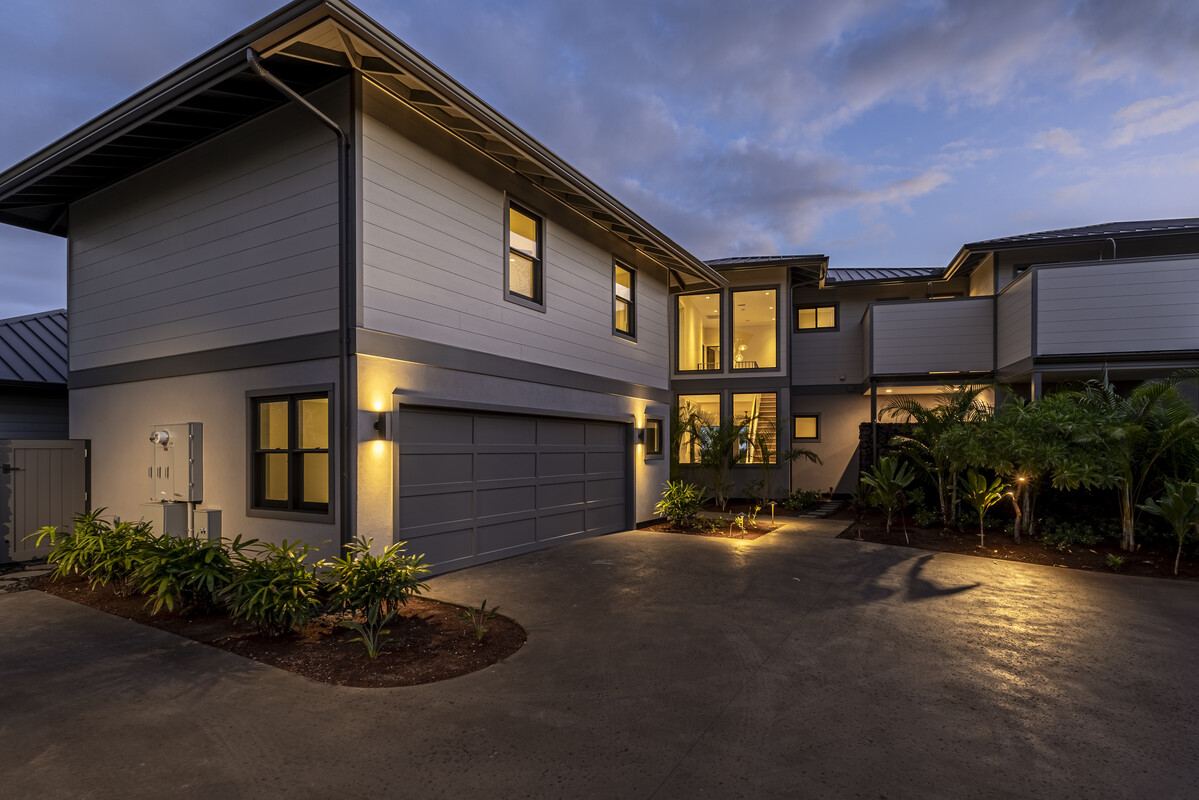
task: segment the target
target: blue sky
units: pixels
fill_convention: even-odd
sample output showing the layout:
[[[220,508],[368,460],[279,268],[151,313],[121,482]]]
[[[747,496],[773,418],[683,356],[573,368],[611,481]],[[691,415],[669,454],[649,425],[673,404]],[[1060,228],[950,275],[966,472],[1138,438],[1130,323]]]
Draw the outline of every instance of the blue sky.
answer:
[[[824,252],[835,266],[943,266],[966,241],[1107,221],[1199,216],[1199,87],[1199,3],[1187,0],[932,2],[624,0],[578,3],[556,0],[359,0],[359,7],[700,258],[759,254]],[[0,52],[0,170],[16,163],[280,6],[277,0],[0,0],[7,29]],[[65,305],[65,242],[3,225],[0,229],[0,318]]]

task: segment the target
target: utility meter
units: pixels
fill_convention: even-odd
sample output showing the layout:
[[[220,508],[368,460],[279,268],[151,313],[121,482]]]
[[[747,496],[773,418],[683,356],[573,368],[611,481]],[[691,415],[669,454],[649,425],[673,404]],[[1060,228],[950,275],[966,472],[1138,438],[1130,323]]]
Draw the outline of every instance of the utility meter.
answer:
[[[149,485],[149,500],[153,502],[201,502],[203,497],[203,471],[202,454],[203,444],[202,423],[201,422],[153,425],[149,432],[150,456],[148,471]]]

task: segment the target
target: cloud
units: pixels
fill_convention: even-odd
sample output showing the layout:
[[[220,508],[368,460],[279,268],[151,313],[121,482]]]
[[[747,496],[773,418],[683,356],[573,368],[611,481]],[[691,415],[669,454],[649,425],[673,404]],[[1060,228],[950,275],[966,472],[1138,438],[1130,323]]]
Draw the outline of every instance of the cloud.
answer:
[[[1152,100],[1134,104],[1118,111],[1114,117],[1117,121],[1126,121],[1123,125],[1114,131],[1109,141],[1109,146],[1114,147],[1126,146],[1147,138],[1178,132],[1199,123],[1199,100],[1168,107],[1177,100],[1169,98],[1155,98]]]
[[[1030,144],[1033,149],[1052,151],[1064,156],[1075,157],[1083,156],[1088,153],[1080,144],[1077,136],[1073,133],[1059,127],[1034,134]]]

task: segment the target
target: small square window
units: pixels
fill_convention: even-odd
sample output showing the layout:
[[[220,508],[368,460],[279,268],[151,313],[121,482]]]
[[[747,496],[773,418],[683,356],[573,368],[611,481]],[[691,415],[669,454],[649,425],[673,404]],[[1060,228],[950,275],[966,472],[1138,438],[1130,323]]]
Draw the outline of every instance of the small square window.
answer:
[[[793,423],[793,439],[804,441],[819,441],[819,415],[795,415]]]
[[[522,304],[538,308],[544,308],[543,224],[541,218],[514,204],[509,204],[507,223],[508,257],[505,269],[506,297]]]
[[[796,308],[797,330],[832,330],[837,328],[837,305],[813,305],[811,306],[800,306]]]
[[[645,437],[644,444],[646,457],[659,456],[663,455],[662,444],[662,432],[663,422],[661,419],[647,418],[645,428]]]
[[[636,332],[635,282],[636,276],[632,269],[616,262],[613,269],[613,329],[614,333],[630,338],[635,338]]]

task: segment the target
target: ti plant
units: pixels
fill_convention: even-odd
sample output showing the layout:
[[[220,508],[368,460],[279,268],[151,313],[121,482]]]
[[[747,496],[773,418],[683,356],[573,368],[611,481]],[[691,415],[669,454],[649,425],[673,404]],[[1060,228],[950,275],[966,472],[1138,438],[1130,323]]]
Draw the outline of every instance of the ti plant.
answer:
[[[307,544],[284,540],[279,544],[260,542],[233,554],[236,567],[234,576],[225,589],[224,596],[229,605],[231,618],[247,620],[266,636],[280,636],[302,629],[321,609],[321,584],[315,573],[315,568],[304,563],[310,550]]]
[[[961,480],[961,485],[965,498],[976,511],[979,519],[980,546],[985,547],[984,519],[986,512],[1008,494],[1008,488],[998,477],[988,482],[985,477],[971,468]]]
[[[486,633],[486,623],[497,615],[500,606],[494,606],[488,610],[486,598],[479,607],[467,606],[460,610],[459,617],[471,625],[477,642],[481,643]]]
[[[141,559],[133,574],[141,592],[148,595],[147,603],[155,614],[165,608],[172,612],[177,605],[186,613],[197,613],[217,610],[220,605],[219,600],[234,576],[234,564],[230,553],[240,553],[243,549],[258,544],[256,539],[244,541],[239,535],[227,548],[223,541],[203,541],[193,538],[164,535],[150,537],[144,546]]]

